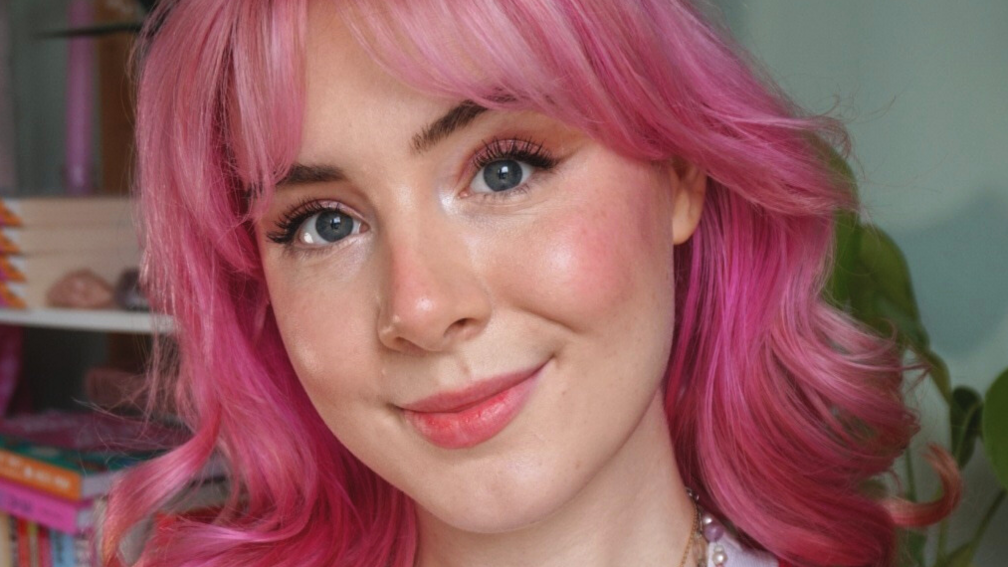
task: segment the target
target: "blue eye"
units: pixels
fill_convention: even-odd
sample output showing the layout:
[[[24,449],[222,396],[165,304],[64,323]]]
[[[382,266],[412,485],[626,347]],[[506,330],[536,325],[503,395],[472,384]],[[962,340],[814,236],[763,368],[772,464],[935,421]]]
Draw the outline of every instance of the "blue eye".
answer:
[[[361,228],[360,222],[350,215],[338,209],[327,209],[311,215],[304,220],[298,228],[294,239],[298,244],[307,245],[321,245],[335,243],[353,234],[359,233]]]
[[[470,185],[470,189],[476,193],[498,193],[514,189],[526,182],[532,173],[532,166],[522,161],[504,158],[492,161],[483,166],[474,178]]]

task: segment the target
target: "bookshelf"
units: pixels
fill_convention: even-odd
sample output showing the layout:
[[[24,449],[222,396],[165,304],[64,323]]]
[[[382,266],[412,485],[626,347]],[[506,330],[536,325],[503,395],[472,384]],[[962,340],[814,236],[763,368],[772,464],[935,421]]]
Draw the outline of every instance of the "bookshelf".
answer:
[[[137,22],[143,14],[136,0],[0,0],[0,195],[23,197],[89,193],[95,196],[128,195],[131,182],[133,101],[134,90],[127,72],[135,25],[123,26],[119,22]],[[154,342],[172,345],[175,326],[170,317],[122,310],[84,310],[41,307],[45,302],[31,300],[32,309],[19,310],[0,308],[0,347],[7,346],[0,370],[9,369],[18,395],[7,405],[8,413],[48,410],[73,411],[97,402],[88,386],[88,373],[96,369],[126,372],[141,381]],[[24,261],[18,264],[27,275],[20,288],[45,289],[57,265]],[[101,265],[89,259],[81,262],[110,284],[115,282],[121,267]],[[42,557],[40,538],[22,537],[15,542],[35,557]],[[57,532],[69,536],[70,565],[93,565],[74,554],[73,533]],[[91,8],[86,23],[79,23],[78,5]],[[109,381],[111,386],[136,387],[135,380]],[[62,227],[65,219],[91,215],[79,212],[69,217],[57,216],[55,224]],[[0,553],[0,567],[11,564],[8,553]],[[55,249],[46,253],[70,255],[70,239],[66,250]],[[0,538],[10,547],[10,525]],[[74,28],[75,34],[50,33]],[[155,330],[165,336],[152,337]]]
[[[172,321],[168,316],[120,310],[82,310],[46,308],[22,310],[0,309],[0,324],[17,325],[29,327],[38,327],[55,329],[111,333],[150,334],[155,328],[163,333],[170,333],[173,329]]]

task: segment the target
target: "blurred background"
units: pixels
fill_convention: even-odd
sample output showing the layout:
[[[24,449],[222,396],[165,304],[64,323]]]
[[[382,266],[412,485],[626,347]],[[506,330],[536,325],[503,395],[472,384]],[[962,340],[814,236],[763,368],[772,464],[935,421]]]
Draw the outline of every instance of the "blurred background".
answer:
[[[1008,2],[1001,0],[946,1],[837,0],[713,0],[736,37],[801,104],[815,112],[831,111],[846,122],[853,137],[857,170],[870,219],[892,235],[907,257],[924,323],[931,335],[934,350],[948,361],[954,385],[968,385],[983,393],[1008,363],[1008,54]],[[123,193],[129,182],[131,106],[125,69],[131,35],[123,32],[92,39],[91,58],[75,55],[68,40],[43,37],[46,32],[74,27],[70,0],[0,0],[0,194],[61,194],[72,181],[81,191]],[[25,374],[44,376],[35,397],[58,407],[79,394],[81,385],[71,377],[117,350],[107,335],[36,329],[26,336]],[[980,450],[965,470],[967,492],[950,531],[951,542],[966,540],[1000,487]],[[921,413],[924,430],[914,444],[918,456],[929,439],[948,445],[948,410],[927,380],[911,393]],[[1008,566],[1008,506],[1001,506],[972,564],[978,567]],[[91,17],[102,22],[131,22],[143,15],[133,0],[94,0]],[[68,125],[68,106],[83,104],[88,110],[84,124]],[[919,464],[917,468],[922,495],[932,494],[936,480]],[[83,168],[74,182],[68,163]],[[74,65],[86,65],[83,78]]]
[[[932,338],[933,349],[949,363],[953,385],[968,385],[983,393],[1008,364],[1008,1],[996,0],[898,2],[890,0],[720,0],[716,2],[736,38],[765,64],[771,76],[806,108],[819,113],[833,109],[847,123],[860,167],[862,196],[871,219],[893,237],[907,257],[923,321]],[[966,468],[966,497],[951,526],[950,541],[966,540],[1000,487],[980,450]],[[919,454],[927,440],[937,440],[948,446],[947,410],[928,381],[914,392],[925,429],[915,442]],[[975,567],[1008,566],[1008,508],[1000,507],[974,560]],[[916,467],[923,487],[935,487],[934,478]]]

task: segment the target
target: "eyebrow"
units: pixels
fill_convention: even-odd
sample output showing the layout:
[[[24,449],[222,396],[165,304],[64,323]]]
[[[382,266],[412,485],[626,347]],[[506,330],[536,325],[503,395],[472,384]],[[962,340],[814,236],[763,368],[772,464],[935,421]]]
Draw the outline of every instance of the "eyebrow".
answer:
[[[319,165],[309,165],[298,163],[294,163],[290,168],[285,176],[276,183],[277,187],[292,185],[339,182],[347,180],[346,174],[339,168],[333,166]]]
[[[423,153],[458,130],[466,126],[489,109],[469,100],[465,100],[449,110],[443,115],[429,124],[411,138],[411,149],[414,154]],[[276,183],[276,188],[293,185],[342,182],[347,179],[345,172],[336,166],[294,163],[290,168],[285,176]]]
[[[470,100],[465,100],[451,109],[442,116],[429,124],[419,133],[413,136],[411,146],[415,154],[423,153],[456,131],[466,126],[482,114],[488,111],[488,109]]]

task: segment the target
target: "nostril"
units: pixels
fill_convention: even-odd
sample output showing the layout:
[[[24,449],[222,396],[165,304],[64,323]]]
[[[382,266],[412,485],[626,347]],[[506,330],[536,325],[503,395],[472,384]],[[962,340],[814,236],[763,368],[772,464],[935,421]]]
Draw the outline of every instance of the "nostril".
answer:
[[[460,339],[465,339],[472,335],[476,327],[476,320],[469,318],[464,318],[453,323],[445,330],[445,339],[449,340]]]

